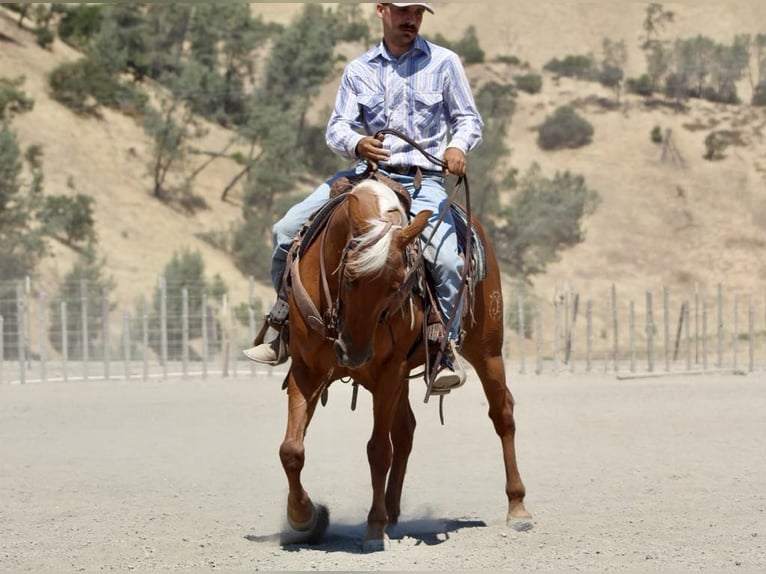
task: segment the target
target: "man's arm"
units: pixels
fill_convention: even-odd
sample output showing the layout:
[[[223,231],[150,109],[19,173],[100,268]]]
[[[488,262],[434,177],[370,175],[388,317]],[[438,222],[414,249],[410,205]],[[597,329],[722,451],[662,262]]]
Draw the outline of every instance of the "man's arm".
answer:
[[[363,127],[358,100],[350,76],[348,67],[344,71],[336,97],[334,108],[328,123],[326,134],[326,143],[330,149],[344,158],[352,160],[357,157],[357,147],[363,137],[361,134]]]
[[[448,172],[455,175],[461,176],[465,174],[466,164],[466,154],[476,148],[482,141],[483,122],[477,108],[471,91],[470,84],[458,56],[454,55],[448,59],[447,89],[445,91],[445,99],[450,125],[451,139],[445,152],[444,159],[448,165]]]

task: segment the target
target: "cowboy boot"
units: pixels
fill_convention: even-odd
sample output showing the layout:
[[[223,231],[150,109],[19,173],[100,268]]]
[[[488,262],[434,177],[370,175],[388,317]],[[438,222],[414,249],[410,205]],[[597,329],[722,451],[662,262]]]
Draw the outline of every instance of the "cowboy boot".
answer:
[[[263,326],[255,339],[252,347],[242,351],[247,358],[255,362],[271,366],[275,366],[284,363],[290,355],[287,346],[287,323],[289,306],[285,300],[278,299],[267,316]]]

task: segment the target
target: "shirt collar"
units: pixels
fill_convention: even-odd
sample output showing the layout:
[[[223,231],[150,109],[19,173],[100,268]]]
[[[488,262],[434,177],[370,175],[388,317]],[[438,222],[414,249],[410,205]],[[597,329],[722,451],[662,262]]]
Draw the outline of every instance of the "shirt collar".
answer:
[[[366,58],[371,62],[377,59],[382,59],[390,61],[394,60],[385,47],[382,39],[378,44],[369,51]],[[429,55],[431,50],[427,41],[418,34],[411,49],[400,57],[401,58],[420,53],[427,55]]]

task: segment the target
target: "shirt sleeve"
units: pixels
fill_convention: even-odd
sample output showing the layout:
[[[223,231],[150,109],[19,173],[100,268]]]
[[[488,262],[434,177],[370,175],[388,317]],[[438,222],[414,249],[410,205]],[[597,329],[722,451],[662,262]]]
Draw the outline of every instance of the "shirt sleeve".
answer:
[[[334,108],[328,123],[326,131],[326,143],[331,150],[342,157],[352,160],[356,158],[356,147],[359,141],[364,137],[361,133],[364,129],[357,94],[353,84],[352,77],[349,67],[344,70],[336,97]]]
[[[451,137],[448,147],[454,147],[466,153],[476,148],[482,140],[483,121],[477,108],[472,94],[470,84],[459,58],[456,54],[452,54],[447,60],[448,80],[448,86],[445,92],[445,99],[450,127]]]

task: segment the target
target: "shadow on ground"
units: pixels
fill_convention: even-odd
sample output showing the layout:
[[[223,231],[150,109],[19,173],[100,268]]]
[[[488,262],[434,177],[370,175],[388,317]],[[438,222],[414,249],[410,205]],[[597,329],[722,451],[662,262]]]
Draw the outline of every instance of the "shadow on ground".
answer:
[[[467,528],[479,528],[488,526],[481,520],[457,519],[428,519],[404,520],[388,530],[389,538],[393,541],[409,538],[415,540],[415,544],[437,545],[449,540],[451,533]],[[281,544],[285,551],[296,551],[308,549],[313,549],[330,552],[362,553],[362,543],[366,530],[366,523],[353,524],[333,523],[328,528],[321,542],[317,544],[293,544],[288,542]],[[265,535],[245,535],[246,540],[257,543],[278,543],[289,539],[284,532]]]

